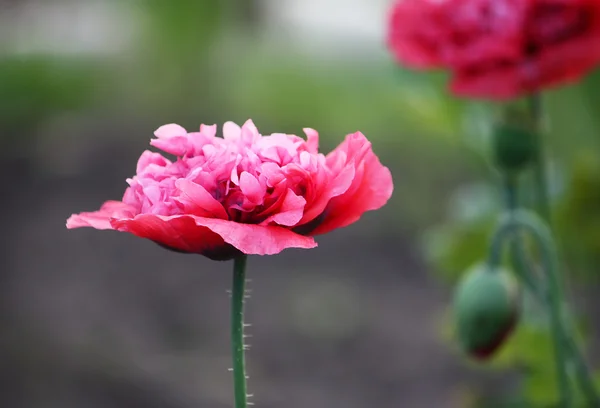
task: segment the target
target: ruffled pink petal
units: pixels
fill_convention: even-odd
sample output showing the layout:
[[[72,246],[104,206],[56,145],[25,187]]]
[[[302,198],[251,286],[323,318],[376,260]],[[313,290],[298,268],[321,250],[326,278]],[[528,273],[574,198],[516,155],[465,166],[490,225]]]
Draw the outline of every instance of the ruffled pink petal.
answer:
[[[299,138],[298,136],[281,133],[274,133],[272,134],[261,138],[256,142],[256,146],[260,151],[262,157],[278,163],[282,163],[287,158],[295,156],[297,152],[298,143],[305,143],[303,139]]]
[[[223,128],[223,137],[225,140],[229,140],[234,141],[240,140],[241,136],[241,130],[240,126],[233,122],[229,121],[224,123]]]
[[[161,154],[147,150],[142,153],[139,159],[137,164],[136,173],[140,174],[147,171],[148,168],[154,165],[156,166],[163,167],[171,163],[171,162],[161,155]]]
[[[200,127],[200,133],[210,139],[214,138],[216,135],[217,130],[217,126],[216,124],[212,125],[207,125],[201,124]]]
[[[243,143],[247,145],[251,145],[260,139],[260,134],[257,128],[251,119],[248,119],[243,125],[241,129],[241,139]]]
[[[250,202],[256,205],[262,204],[264,196],[266,192],[266,185],[261,185],[257,178],[252,175],[246,171],[243,171],[240,176],[239,183],[240,188],[242,192]]]
[[[289,227],[294,226],[301,220],[304,214],[304,209],[307,201],[302,197],[297,195],[290,189],[288,189],[282,202],[280,207],[276,209],[277,213],[268,218],[260,225],[267,225],[273,222],[280,225]]]
[[[158,128],[154,133],[157,138],[166,140],[179,137],[184,137],[188,135],[186,129],[179,125],[175,124],[167,124]]]
[[[372,150],[370,143],[362,133],[358,132],[351,135],[327,157],[328,161],[338,162],[337,155],[341,155],[348,165],[354,166],[356,174],[349,189],[344,193],[332,199],[325,209],[323,221],[310,235],[323,234],[335,229],[344,227],[357,221],[364,212],[377,209],[383,206],[390,199],[393,189],[393,183],[391,174],[388,168],[384,167]]]
[[[164,125],[157,129],[154,134],[157,138],[150,141],[151,145],[171,154],[178,156],[183,156],[187,153],[191,146],[188,137],[187,131],[182,127],[176,124],[167,124],[169,125]]]
[[[264,255],[276,254],[287,248],[313,248],[317,246],[313,238],[300,235],[282,227],[274,226],[263,226],[251,224],[244,224],[231,221],[186,215],[174,216],[164,216],[143,214],[131,219],[110,221],[115,229],[132,233],[140,237],[147,238],[171,248],[205,255],[219,252],[224,243],[228,244],[245,254]]]
[[[323,171],[319,171],[314,177],[313,182],[315,185],[316,191],[314,199],[306,210],[301,220],[298,225],[307,224],[323,213],[331,199],[345,193],[351,185],[354,179],[355,171],[354,166],[346,166],[339,171],[335,176],[328,177]]]
[[[317,244],[312,237],[308,237],[297,234],[285,228],[277,226],[265,226],[250,224],[244,224],[222,220],[195,217],[196,223],[207,227],[219,235],[229,244],[246,254],[267,255],[271,255],[276,254],[287,248],[301,248],[308,249],[316,247]]]
[[[307,151],[311,153],[316,154],[318,153],[319,141],[319,135],[317,131],[311,128],[304,128],[303,130],[304,132],[307,137],[306,145],[307,147]]]
[[[192,216],[163,216],[148,214],[141,214],[131,219],[112,219],[111,223],[114,229],[118,231],[131,233],[139,237],[146,238],[169,248],[182,252],[204,254],[214,254],[224,250],[225,243],[221,237],[213,232],[208,228],[197,225]]]
[[[110,223],[110,218],[124,218],[133,217],[135,212],[134,207],[119,201],[106,201],[98,211],[90,212],[85,212],[71,215],[66,223],[66,228],[71,229],[85,227],[90,227],[101,230],[111,229],[113,228]]]
[[[178,199],[190,213],[203,216],[211,216],[223,219],[227,219],[228,217],[227,213],[222,204],[218,201],[202,186],[187,179],[177,179],[175,184],[182,194]]]
[[[266,179],[267,186],[272,187],[278,184],[285,179],[285,176],[279,165],[273,162],[266,162],[262,163],[260,167],[261,175],[265,177]]]
[[[339,172],[333,179],[330,183],[330,188],[329,197],[336,197],[346,192],[347,192],[355,178],[356,173],[356,169],[353,165],[349,165],[342,168]]]

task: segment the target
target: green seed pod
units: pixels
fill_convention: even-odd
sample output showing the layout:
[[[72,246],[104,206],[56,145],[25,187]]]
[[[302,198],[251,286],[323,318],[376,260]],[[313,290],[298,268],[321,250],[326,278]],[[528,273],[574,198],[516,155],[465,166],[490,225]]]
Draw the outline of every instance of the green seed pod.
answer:
[[[503,122],[496,124],[493,130],[493,148],[494,162],[501,170],[508,171],[518,171],[526,167],[535,158],[537,146],[536,136],[533,132],[525,127],[522,127],[517,124]]]
[[[518,319],[520,307],[518,286],[514,278],[507,272],[501,269],[490,270],[484,265],[478,265],[466,273],[459,285],[455,294],[454,304],[459,341],[466,353],[479,360],[488,359],[505,341],[516,325]]]

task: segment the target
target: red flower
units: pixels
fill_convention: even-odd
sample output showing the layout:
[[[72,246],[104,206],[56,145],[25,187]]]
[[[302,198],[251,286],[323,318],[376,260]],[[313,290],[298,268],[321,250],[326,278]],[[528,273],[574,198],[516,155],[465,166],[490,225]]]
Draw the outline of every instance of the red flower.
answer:
[[[241,254],[274,254],[291,247],[312,248],[317,245],[312,236],[346,226],[358,220],[364,212],[382,207],[390,198],[393,188],[391,174],[379,161],[366,138],[359,132],[347,136],[345,141],[327,156],[318,153],[318,133],[306,128],[307,141],[295,135],[277,134],[263,137],[249,120],[242,128],[230,122],[223,126],[224,139],[216,137],[216,126],[201,126],[200,132],[189,133],[179,125],[166,125],[157,130],[150,144],[178,157],[174,163],[157,153],[147,151],[139,158],[136,177],[127,180],[130,186],[125,192],[122,201],[108,201],[97,211],[72,215],[67,221],[67,228],[89,227],[122,231],[152,240],[165,247],[182,252],[202,254],[212,259],[225,260]]]
[[[538,91],[545,88],[577,80],[600,62],[600,1],[596,0],[400,0],[395,3],[390,16],[387,43],[399,62],[416,69],[444,68],[452,72],[451,89],[457,95],[495,99],[504,99]]]

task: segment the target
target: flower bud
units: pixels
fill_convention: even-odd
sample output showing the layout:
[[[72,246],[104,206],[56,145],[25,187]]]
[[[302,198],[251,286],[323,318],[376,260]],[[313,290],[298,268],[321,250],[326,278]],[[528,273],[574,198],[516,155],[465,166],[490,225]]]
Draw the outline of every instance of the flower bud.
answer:
[[[479,265],[467,273],[460,283],[455,294],[454,304],[459,341],[466,353],[479,360],[488,359],[503,344],[514,328],[517,322],[519,313],[519,291],[517,283],[509,273],[501,269],[490,270],[484,265]]]
[[[507,171],[519,171],[528,165],[535,158],[537,146],[535,134],[530,130],[517,124],[502,122],[495,125],[493,132],[493,152],[495,164],[501,169]]]

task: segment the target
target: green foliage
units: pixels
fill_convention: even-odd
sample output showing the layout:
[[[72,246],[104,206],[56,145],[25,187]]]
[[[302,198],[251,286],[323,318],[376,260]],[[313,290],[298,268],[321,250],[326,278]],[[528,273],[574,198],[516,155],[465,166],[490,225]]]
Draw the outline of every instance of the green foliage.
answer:
[[[600,252],[600,210],[600,161],[595,154],[582,154],[574,156],[576,161],[565,167],[571,171],[565,176],[569,181],[560,195],[555,196],[554,203],[556,218],[555,226],[564,258],[569,261],[569,280],[587,281],[598,278],[597,263]],[[469,189],[461,189],[454,194],[453,203],[467,202],[479,209],[474,216],[453,216],[427,233],[424,242],[425,252],[439,276],[451,282],[456,282],[468,266],[486,255],[490,233],[498,214],[499,200],[493,189],[477,185]],[[524,317],[513,336],[492,360],[488,368],[492,370],[516,370],[522,374],[522,387],[517,398],[527,407],[551,407],[557,397],[557,392],[552,343],[545,314],[536,301],[527,296],[524,302]],[[578,405],[584,407],[585,403],[579,394]],[[497,406],[487,402],[480,406]],[[489,205],[494,199],[498,205]],[[499,403],[499,407],[508,406]]]
[[[23,57],[16,56],[0,58],[0,128],[3,132],[0,136],[0,143],[16,140],[46,119],[60,113],[71,111],[78,111],[90,107],[97,96],[97,84],[104,78],[97,61],[64,58],[60,59],[45,56]]]
[[[567,190],[558,208],[557,215],[557,223],[560,231],[559,239],[564,248],[568,260],[572,269],[578,276],[586,281],[597,282],[600,278],[597,268],[600,258],[600,155],[593,151],[586,150],[577,154],[571,168],[571,174]]]
[[[238,63],[228,68],[225,93],[233,96],[230,101],[232,110],[244,113],[244,118],[251,117],[260,123],[270,124],[275,121],[295,130],[306,126],[306,118],[310,118],[310,125],[325,133],[344,127],[349,132],[359,129],[387,141],[395,139],[406,140],[406,136],[416,130],[436,137],[455,139],[461,123],[456,112],[462,108],[432,91],[430,83],[422,78],[404,79],[400,88],[389,67],[354,64],[347,66],[321,64],[306,58],[270,52],[250,45],[238,55]]]
[[[190,116],[214,115],[214,109],[210,108],[218,100],[220,81],[213,80],[219,71],[219,64],[215,57],[216,43],[221,39],[224,28],[224,14],[230,1],[206,0],[183,0],[173,1],[151,0],[141,0],[136,8],[140,30],[127,56],[121,56],[117,58],[121,69],[120,78],[124,99],[133,107],[144,115],[157,117],[157,121],[163,122],[168,120],[183,123]]]
[[[439,225],[428,230],[423,237],[423,247],[426,257],[432,264],[438,274],[450,283],[456,282],[469,267],[477,262],[485,256],[489,245],[488,240],[495,225],[497,212],[500,207],[498,194],[490,185],[478,183],[456,190],[450,197],[448,208],[449,215],[445,221]]]

